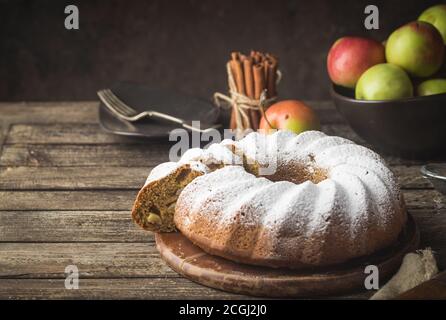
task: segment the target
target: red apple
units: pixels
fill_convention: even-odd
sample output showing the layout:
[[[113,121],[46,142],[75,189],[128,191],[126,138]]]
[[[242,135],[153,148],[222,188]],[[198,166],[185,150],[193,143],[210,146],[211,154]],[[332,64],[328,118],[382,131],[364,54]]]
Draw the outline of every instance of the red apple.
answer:
[[[269,107],[266,111],[260,122],[259,129],[268,132],[272,129],[278,129],[287,130],[298,133],[308,130],[320,130],[320,123],[318,117],[311,108],[300,101],[294,100],[285,100],[276,103]]]
[[[337,40],[330,49],[327,59],[327,67],[330,78],[335,84],[353,89],[361,75],[368,69],[373,66],[385,62],[385,50],[383,44],[374,40],[360,37],[344,37]]]

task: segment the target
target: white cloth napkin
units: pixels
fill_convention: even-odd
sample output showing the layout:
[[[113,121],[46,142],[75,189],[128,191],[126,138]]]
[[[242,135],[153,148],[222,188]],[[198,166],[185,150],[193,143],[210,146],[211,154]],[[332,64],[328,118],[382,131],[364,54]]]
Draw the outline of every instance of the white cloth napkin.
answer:
[[[434,254],[430,247],[423,250],[418,250],[414,253],[409,253],[404,256],[403,261],[398,272],[380,289],[369,299],[373,300],[382,300],[394,298],[400,294],[407,291],[432,278],[438,273],[438,269]]]

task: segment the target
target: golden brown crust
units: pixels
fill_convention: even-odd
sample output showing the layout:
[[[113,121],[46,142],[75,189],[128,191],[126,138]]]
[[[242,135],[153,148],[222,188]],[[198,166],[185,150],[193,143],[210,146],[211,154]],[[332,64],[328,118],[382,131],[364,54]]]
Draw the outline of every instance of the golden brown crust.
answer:
[[[340,241],[345,237],[335,233],[329,235],[325,234],[323,239],[315,238],[312,241],[315,245],[309,249],[315,251],[320,260],[305,264],[301,256],[307,252],[295,241],[293,245],[294,250],[290,252],[286,241],[292,239],[285,237],[281,239],[270,239],[271,234],[259,226],[254,226],[252,230],[240,223],[232,225],[230,229],[225,230],[214,225],[210,227],[205,218],[199,219],[195,218],[194,228],[187,227],[183,224],[184,218],[191,215],[180,207],[175,216],[176,225],[179,231],[193,243],[207,253],[225,258],[240,263],[275,268],[286,268],[298,270],[336,265],[367,256],[393,245],[401,235],[402,230],[400,224],[395,224],[394,229],[384,232],[373,229],[368,230],[369,238],[367,251],[347,258],[343,253],[349,244],[345,242],[343,246]],[[214,235],[226,232],[231,236],[222,235],[222,239],[234,240],[238,242],[225,242],[213,241],[213,236],[203,230],[212,228]],[[400,216],[407,217],[403,207]],[[334,226],[336,231],[343,232]],[[209,215],[216,214],[209,211]]]

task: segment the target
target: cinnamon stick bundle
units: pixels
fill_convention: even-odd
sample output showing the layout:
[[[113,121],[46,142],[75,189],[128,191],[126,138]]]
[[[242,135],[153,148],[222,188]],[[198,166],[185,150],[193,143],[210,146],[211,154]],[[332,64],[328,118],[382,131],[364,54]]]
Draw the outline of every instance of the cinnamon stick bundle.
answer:
[[[266,54],[256,51],[251,51],[249,55],[244,55],[239,52],[232,52],[229,64],[233,79],[238,93],[252,100],[260,100],[264,91],[267,99],[273,98],[277,96],[277,92],[276,85],[277,79],[278,61],[276,57],[270,54]],[[246,113],[249,117],[244,117],[237,113],[236,109],[233,107],[231,115],[230,129],[249,129],[258,130],[261,115],[260,108],[249,107]],[[238,128],[236,123],[241,123],[244,128]]]

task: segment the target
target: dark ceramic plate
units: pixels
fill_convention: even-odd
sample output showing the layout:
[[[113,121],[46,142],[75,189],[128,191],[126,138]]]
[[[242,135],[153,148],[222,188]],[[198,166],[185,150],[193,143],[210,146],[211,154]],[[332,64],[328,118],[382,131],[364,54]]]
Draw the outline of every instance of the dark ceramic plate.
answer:
[[[424,177],[428,178],[435,188],[441,193],[446,195],[446,164],[429,164],[421,167],[421,172]]]
[[[112,91],[123,101],[138,111],[142,111],[150,109],[162,112],[186,120],[198,120],[203,123],[212,124],[218,123],[219,119],[219,109],[212,105],[210,102],[170,91],[147,87],[142,85],[128,82],[121,82],[111,87]],[[168,137],[170,132],[175,129],[182,127],[177,124],[151,119],[146,119],[132,123],[116,118],[101,102],[99,110],[99,122],[101,127],[107,132],[120,135],[144,137],[155,139],[159,139]]]
[[[446,94],[418,97],[388,101],[376,101],[354,100],[353,90],[348,89],[337,86],[332,86],[331,91],[332,97],[337,108],[345,118],[355,132],[365,140],[378,149],[388,154],[414,159],[425,159],[443,156],[446,152]]]

